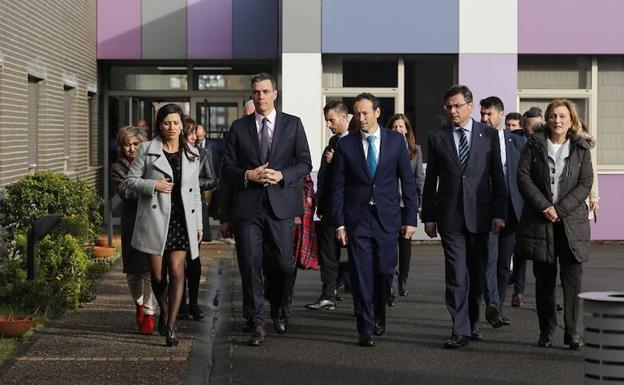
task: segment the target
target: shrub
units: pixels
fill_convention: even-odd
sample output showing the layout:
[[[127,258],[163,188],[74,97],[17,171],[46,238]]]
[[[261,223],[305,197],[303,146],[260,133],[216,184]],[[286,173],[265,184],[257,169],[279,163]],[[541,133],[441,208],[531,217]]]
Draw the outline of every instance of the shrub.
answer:
[[[4,200],[0,202],[0,226],[4,227],[10,239],[14,239],[15,235],[21,233],[27,233],[34,219],[50,214],[59,215],[66,218],[77,217],[76,221],[85,226],[86,241],[93,242],[102,223],[101,208],[101,200],[86,182],[73,180],[66,176],[55,172],[44,171],[29,175],[17,182],[7,186]]]
[[[94,241],[102,221],[100,212],[101,200],[85,182],[73,180],[61,174],[50,172],[41,172],[26,177],[14,184],[7,187],[5,198],[0,204],[0,225],[4,227],[9,244],[9,251],[0,261],[0,303],[10,305],[16,310],[28,313],[39,307],[55,312],[68,308],[74,308],[81,302],[94,297],[94,281],[104,268],[99,266],[89,258],[88,247]],[[60,215],[64,218],[55,229],[38,243],[36,258],[38,262],[37,275],[33,281],[26,280],[26,264],[27,234],[34,219],[50,214]]]

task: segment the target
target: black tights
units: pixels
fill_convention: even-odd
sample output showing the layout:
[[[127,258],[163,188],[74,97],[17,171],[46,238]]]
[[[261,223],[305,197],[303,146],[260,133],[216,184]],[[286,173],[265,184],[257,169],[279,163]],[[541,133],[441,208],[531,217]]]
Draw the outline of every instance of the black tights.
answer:
[[[198,304],[198,295],[200,283],[201,275],[201,262],[199,257],[192,259],[188,255],[186,258],[186,280],[188,280],[188,293],[189,299],[188,306],[194,306]],[[182,306],[184,307],[186,303],[186,292],[183,288]]]
[[[174,328],[178,311],[181,303],[184,286],[184,266],[186,251],[173,251],[164,257],[155,255],[150,255],[150,262],[152,282],[152,288],[160,308],[161,316],[165,317],[167,327]]]

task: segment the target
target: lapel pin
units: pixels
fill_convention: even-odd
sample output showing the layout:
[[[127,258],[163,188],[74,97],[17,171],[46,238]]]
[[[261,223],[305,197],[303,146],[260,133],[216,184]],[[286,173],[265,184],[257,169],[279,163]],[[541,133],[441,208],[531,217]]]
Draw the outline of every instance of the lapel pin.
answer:
[[[480,132],[479,137],[482,137],[484,135],[481,133]]]

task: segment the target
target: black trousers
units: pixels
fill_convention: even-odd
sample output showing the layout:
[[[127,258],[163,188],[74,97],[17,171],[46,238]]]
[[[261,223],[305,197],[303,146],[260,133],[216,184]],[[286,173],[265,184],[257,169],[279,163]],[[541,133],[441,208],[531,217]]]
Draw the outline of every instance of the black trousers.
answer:
[[[497,271],[498,304],[502,308],[506,295],[508,282],[512,272],[511,269],[511,262],[515,247],[516,232],[518,221],[512,206],[511,199],[508,202],[508,217],[505,228],[498,234],[498,248]]]
[[[582,264],[577,261],[570,250],[563,223],[559,222],[554,225],[554,232],[555,254],[559,262],[561,283],[563,288],[564,302],[564,316],[565,334],[569,336],[578,336],[579,301],[578,296],[581,290],[582,270]],[[534,261],[533,270],[536,281],[536,304],[541,335],[553,334],[556,326],[556,297],[555,293],[557,273],[557,263],[550,263]]]
[[[264,326],[264,311],[265,285],[272,312],[288,305],[294,282],[293,267],[293,219],[278,219],[274,214],[266,197],[255,216],[251,219],[232,222],[236,243],[236,249],[243,294],[243,315],[248,323],[252,323],[256,326]],[[263,282],[263,263],[265,271],[265,282]]]
[[[316,229],[317,235],[317,243],[320,267],[320,271],[322,286],[322,296],[326,298],[334,297],[335,295],[339,270],[339,265],[341,250],[339,243],[336,239],[334,227],[325,218],[317,223]]]

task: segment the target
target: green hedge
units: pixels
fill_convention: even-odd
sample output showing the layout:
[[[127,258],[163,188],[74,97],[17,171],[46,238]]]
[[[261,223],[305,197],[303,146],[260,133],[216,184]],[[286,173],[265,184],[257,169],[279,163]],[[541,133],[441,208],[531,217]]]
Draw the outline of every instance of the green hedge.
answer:
[[[0,204],[0,225],[5,229],[4,234],[8,242],[8,253],[0,256],[0,304],[9,305],[19,311],[30,312],[39,307],[55,312],[68,308],[75,308],[79,303],[91,299],[94,295],[94,280],[107,268],[89,259],[90,247],[101,227],[101,200],[85,182],[73,180],[61,174],[50,172],[41,172],[26,177],[7,187],[5,198]],[[26,261],[27,233],[33,220],[47,214],[61,215],[63,219],[60,225],[38,243],[37,252],[38,268],[36,280],[30,281],[26,280]]]

